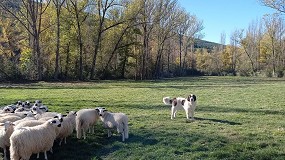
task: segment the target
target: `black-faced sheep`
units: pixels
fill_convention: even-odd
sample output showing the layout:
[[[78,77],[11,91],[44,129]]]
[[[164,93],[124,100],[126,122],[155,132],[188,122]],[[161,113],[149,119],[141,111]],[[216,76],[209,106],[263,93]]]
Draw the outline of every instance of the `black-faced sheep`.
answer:
[[[30,157],[33,153],[37,153],[44,152],[45,158],[47,160],[47,156],[46,152],[50,150],[52,148],[54,141],[56,137],[56,133],[55,128],[59,127],[61,126],[61,122],[57,119],[51,119],[40,125],[32,127],[24,127],[16,129],[15,129],[10,138],[10,145],[11,143],[10,150],[11,160],[27,159],[31,158]]]

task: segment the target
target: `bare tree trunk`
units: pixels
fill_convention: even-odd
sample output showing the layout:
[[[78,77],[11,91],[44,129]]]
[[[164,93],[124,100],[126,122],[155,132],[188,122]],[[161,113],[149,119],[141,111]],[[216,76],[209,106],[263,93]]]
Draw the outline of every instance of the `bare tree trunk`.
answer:
[[[56,35],[57,36],[56,39],[56,60],[55,64],[54,79],[58,79],[59,77],[59,56],[60,52],[59,54],[60,44],[60,20],[61,8],[65,1],[66,0],[53,0],[54,6],[55,4],[56,12],[56,24],[57,28]]]

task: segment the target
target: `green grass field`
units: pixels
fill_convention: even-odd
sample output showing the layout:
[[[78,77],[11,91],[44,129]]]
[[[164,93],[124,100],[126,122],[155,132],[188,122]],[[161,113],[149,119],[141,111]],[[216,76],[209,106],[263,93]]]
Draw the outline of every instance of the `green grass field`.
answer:
[[[121,142],[121,135],[116,135],[107,139],[107,132],[101,126],[101,122],[97,125],[95,134],[88,134],[87,140],[78,140],[74,135],[67,139],[67,144],[60,147],[55,143],[53,154],[47,154],[50,160],[65,160],[125,159],[133,160],[142,159],[182,160],[189,159],[254,159],[258,160],[267,159],[285,159],[285,79],[236,77],[190,77],[186,78],[169,79],[154,81],[109,81],[70,83],[47,83],[43,82],[27,84],[0,84],[0,107],[20,100],[32,100],[40,99],[53,111],[64,112],[68,110],[78,110],[82,108],[104,107],[113,112],[125,112],[129,118],[130,138],[125,142]],[[193,92],[196,96],[198,104],[195,114],[196,122],[186,122],[185,111],[179,110],[175,120],[170,120],[170,107],[163,104],[162,100],[163,96],[180,96],[185,97]],[[43,159],[43,153],[40,158]]]

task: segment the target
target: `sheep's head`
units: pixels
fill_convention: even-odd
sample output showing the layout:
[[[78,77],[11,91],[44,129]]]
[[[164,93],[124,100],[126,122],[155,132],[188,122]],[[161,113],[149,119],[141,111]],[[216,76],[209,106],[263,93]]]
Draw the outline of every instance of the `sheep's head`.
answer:
[[[19,106],[23,104],[23,102],[22,101],[18,101],[17,100],[16,105],[20,105]]]
[[[12,106],[8,105],[10,106],[5,106],[3,110],[4,113],[13,113],[14,112],[14,108],[13,110]]]
[[[16,109],[15,112],[23,112],[25,110],[24,107],[20,107]]]
[[[99,116],[104,116],[104,115],[107,110],[104,108],[98,107],[100,108],[96,108],[97,113],[98,111]]]
[[[65,112],[68,114],[65,116],[77,116],[77,112],[75,111],[68,111],[70,112]]]
[[[59,114],[57,114],[54,118],[58,119],[60,122],[63,122],[63,116],[60,112]]]
[[[37,113],[39,109],[37,105],[34,105],[31,109],[31,110],[33,113]]]
[[[30,107],[31,104],[30,101],[25,101],[24,105],[27,107]]]
[[[0,123],[0,126],[4,126],[4,130],[7,131],[7,130],[15,125],[13,122],[7,121],[4,123]]]
[[[51,118],[53,119],[48,120],[48,124],[49,123],[55,126],[60,127],[61,127],[61,121],[60,120],[56,118]]]

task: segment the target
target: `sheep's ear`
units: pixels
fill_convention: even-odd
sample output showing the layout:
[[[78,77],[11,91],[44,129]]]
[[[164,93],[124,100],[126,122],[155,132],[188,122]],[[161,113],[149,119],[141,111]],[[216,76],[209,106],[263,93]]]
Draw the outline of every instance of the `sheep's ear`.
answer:
[[[102,109],[106,110],[104,109],[107,109],[103,107]]]
[[[98,108],[94,109],[98,112],[99,112],[99,109]]]
[[[56,123],[56,122],[57,121],[54,120],[50,121],[51,124]]]
[[[59,116],[54,116],[54,118],[59,118]]]
[[[4,126],[4,123],[0,123],[0,126]]]
[[[107,111],[109,110],[104,110],[104,112]]]
[[[61,116],[66,117],[68,115],[63,115]]]

